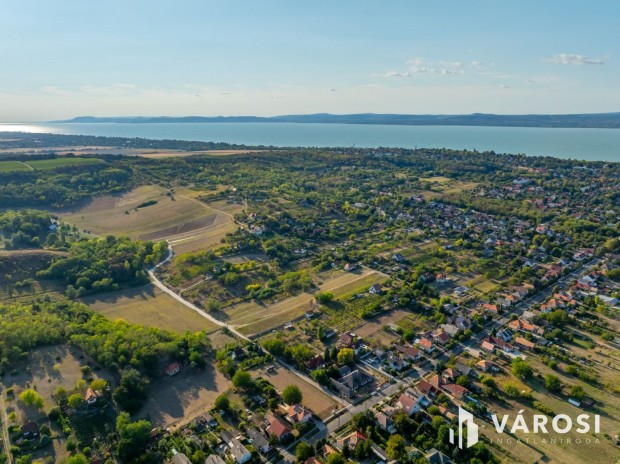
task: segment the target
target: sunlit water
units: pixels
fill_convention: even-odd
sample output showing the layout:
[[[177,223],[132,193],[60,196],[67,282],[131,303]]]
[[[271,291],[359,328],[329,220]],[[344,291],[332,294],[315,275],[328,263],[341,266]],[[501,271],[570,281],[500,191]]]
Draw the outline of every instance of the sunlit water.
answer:
[[[251,145],[264,145],[280,147],[298,146],[317,147],[382,147],[476,149],[480,151],[492,150],[499,153],[515,153],[587,160],[620,161],[620,130],[616,129],[483,127],[467,126],[417,126],[287,123],[103,123],[81,124],[0,124],[0,133],[8,131],[130,137],[207,141]]]

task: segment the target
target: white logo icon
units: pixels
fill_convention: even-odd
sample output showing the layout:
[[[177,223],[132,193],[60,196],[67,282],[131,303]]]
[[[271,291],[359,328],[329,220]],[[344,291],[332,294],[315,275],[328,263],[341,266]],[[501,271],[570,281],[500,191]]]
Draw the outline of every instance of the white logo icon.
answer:
[[[479,441],[478,425],[474,424],[474,416],[467,411],[459,407],[458,422],[458,449],[469,448]],[[449,441],[451,444],[455,444],[454,430],[450,428],[449,437]],[[467,430],[466,443],[464,447],[463,443],[463,428],[466,427]]]

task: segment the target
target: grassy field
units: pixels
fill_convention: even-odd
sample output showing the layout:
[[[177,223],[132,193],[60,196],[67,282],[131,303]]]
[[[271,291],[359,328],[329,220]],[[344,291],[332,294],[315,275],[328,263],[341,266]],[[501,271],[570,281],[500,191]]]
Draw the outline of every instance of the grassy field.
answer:
[[[26,165],[18,161],[0,161],[0,172],[26,171],[30,170],[30,168]]]
[[[66,449],[67,439],[55,424],[48,421],[46,414],[55,404],[51,396],[59,386],[69,390],[73,389],[78,381],[83,378],[80,368],[87,364],[80,350],[62,345],[57,345],[37,349],[32,352],[27,361],[17,366],[15,370],[5,375],[0,383],[3,397],[6,388],[13,387],[15,392],[15,399],[3,399],[8,413],[16,412],[16,422],[21,425],[29,421],[35,421],[40,425],[49,424],[55,437],[51,446],[35,452],[32,457],[36,461],[50,457],[53,462],[63,462],[68,456]],[[45,404],[43,410],[37,410],[31,407],[26,407],[17,399],[22,391],[32,387],[44,398]],[[93,371],[95,377],[100,377],[112,382],[113,376],[104,369]]]
[[[303,293],[270,305],[261,305],[253,301],[233,306],[224,310],[231,323],[238,325],[241,332],[247,335],[259,334],[268,330],[281,326],[290,321],[303,316],[304,313],[312,308],[313,293]],[[337,297],[356,293],[375,283],[384,281],[387,277],[372,270],[365,269],[356,273],[341,273],[319,285],[316,292],[330,291]]]
[[[104,315],[111,320],[123,319],[130,323],[156,327],[178,333],[183,334],[187,331],[198,331],[203,330],[208,333],[216,331],[219,327],[184,305],[163,292],[152,285],[148,286],[99,295],[95,295],[84,298],[82,301],[92,309]]]
[[[115,234],[150,240],[169,239],[178,253],[187,252],[219,242],[224,235],[237,227],[229,213],[214,210],[192,198],[181,196],[169,196],[167,191],[157,186],[143,186],[122,195],[107,195],[96,198],[77,210],[67,211],[62,215],[65,221],[97,235]],[[147,206],[140,206],[148,203],[152,203]]]
[[[216,398],[230,387],[230,381],[209,363],[204,370],[185,369],[173,377],[165,377],[151,384],[149,397],[146,403],[135,417],[142,418],[148,418],[155,426],[177,428],[182,425],[191,422],[196,416],[201,415],[211,409]]]
[[[289,385],[293,384],[299,387],[303,395],[302,404],[312,410],[318,416],[323,419],[331,415],[335,409],[339,408],[340,405],[328,395],[284,368],[277,365],[276,373],[269,373],[264,369],[260,369],[254,372],[270,381],[280,393]]]
[[[27,161],[26,164],[30,166],[34,169],[53,169],[62,167],[92,164],[101,163],[105,162],[96,158],[72,157],[67,158],[57,158],[53,159],[39,160]]]

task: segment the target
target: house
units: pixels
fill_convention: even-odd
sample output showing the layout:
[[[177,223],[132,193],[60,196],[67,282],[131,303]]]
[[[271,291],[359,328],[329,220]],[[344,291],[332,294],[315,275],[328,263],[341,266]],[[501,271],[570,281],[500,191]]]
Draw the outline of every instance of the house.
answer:
[[[229,447],[230,453],[233,458],[237,464],[243,464],[247,462],[252,458],[252,454],[250,452],[237,438],[234,438],[228,443]]]
[[[308,370],[313,371],[323,366],[325,362],[323,356],[320,354],[315,355],[315,356],[305,363],[305,366]]]
[[[423,402],[421,397],[416,397],[408,393],[404,393],[400,395],[397,401],[396,406],[400,408],[404,412],[408,415],[410,415],[420,410],[420,406]]]
[[[495,345],[490,342],[486,341],[483,341],[480,348],[486,351],[493,352],[495,351]]]
[[[378,426],[383,430],[391,434],[395,434],[397,430],[393,420],[387,415],[383,412],[375,412],[375,417],[377,421]]]
[[[545,330],[541,327],[533,324],[525,320],[518,319],[511,321],[508,325],[512,330],[532,333],[538,335],[544,335]]]
[[[428,380],[423,379],[417,384],[416,389],[424,395],[433,396],[435,396],[440,393],[440,389],[436,386],[430,383]]]
[[[449,383],[442,386],[443,390],[447,392],[457,399],[461,400],[465,398],[468,393],[469,395],[469,390],[461,385]]]
[[[405,261],[405,259],[403,255],[399,253],[396,253],[392,255],[392,260],[398,263],[401,263]]]
[[[399,372],[400,372],[408,368],[409,366],[408,362],[405,361],[398,357],[393,354],[390,354],[387,359],[387,363],[390,368]]]
[[[533,349],[535,345],[534,343],[522,337],[516,337],[514,341],[514,342],[522,347],[529,349]]]
[[[490,361],[486,360],[482,360],[477,363],[476,364],[477,368],[484,372],[499,372],[499,367],[494,363]]]
[[[191,464],[191,460],[183,453],[179,453],[176,449],[172,449],[173,455],[171,460],[172,464]]]
[[[443,324],[442,326],[441,324],[441,328],[448,336],[452,337],[456,336],[461,329],[457,325],[451,324]]]
[[[348,272],[352,272],[354,270],[358,267],[358,265],[353,263],[346,263],[344,266],[344,270]]]
[[[458,297],[462,297],[468,292],[468,288],[463,286],[460,286],[455,288],[453,293]]]
[[[441,375],[442,377],[448,381],[452,381],[456,380],[461,373],[456,369],[452,368],[448,368],[444,369]]]
[[[304,408],[301,404],[296,404],[290,406],[287,410],[287,418],[292,424],[299,423],[305,423],[309,422],[312,418],[313,414],[311,410]]]
[[[486,303],[482,305],[482,308],[493,313],[498,314],[499,310],[498,306],[499,305]]]
[[[306,464],[322,464],[316,457],[313,456],[309,458],[303,463]]]
[[[214,454],[207,456],[207,457],[204,464],[226,464],[226,462],[219,456],[215,454]]]
[[[424,337],[422,338],[421,338],[418,344],[420,348],[421,349],[425,352],[428,353],[432,353],[435,349],[435,347],[432,341]]]
[[[453,464],[453,461],[446,455],[437,449],[433,448],[425,454],[425,458],[428,460],[429,464]]]
[[[28,422],[22,426],[20,430],[23,437],[27,439],[36,438],[39,434],[39,427],[37,423],[35,422]]]
[[[445,332],[441,329],[440,331],[435,334],[434,333],[433,339],[443,346],[443,345],[447,344],[450,340],[450,336]]]
[[[356,355],[359,355],[363,347],[362,339],[352,332],[348,332],[341,335],[337,344],[338,348],[349,348],[353,349]]]
[[[403,358],[412,362],[418,361],[422,356],[418,349],[414,347],[410,346],[405,346],[396,344],[395,348],[398,352],[402,354]]]
[[[383,288],[380,284],[376,283],[377,284],[373,284],[369,289],[369,293],[376,295],[380,294],[383,292]]]
[[[292,437],[292,430],[290,426],[276,415],[270,414],[267,420],[269,422],[269,426],[266,429],[266,433],[271,436],[275,437],[281,442],[285,441]]]
[[[366,440],[367,437],[356,431],[338,439],[337,442],[338,446],[342,449],[347,448],[352,451],[356,448],[359,443]]]
[[[97,401],[100,395],[95,391],[90,388],[87,388],[85,396],[85,402],[90,405],[95,404]]]
[[[336,380],[332,379],[332,385],[341,395],[349,398],[353,397],[358,389],[372,382],[374,379],[373,377],[357,370],[354,370],[347,374]]]
[[[169,376],[173,376],[179,372],[181,367],[180,364],[175,362],[169,365],[165,368],[165,373]]]
[[[271,446],[269,442],[265,436],[258,430],[253,428],[246,429],[246,434],[251,441],[253,446],[259,453],[263,454],[267,454],[271,450]]]
[[[614,297],[610,297],[605,295],[599,295],[598,297],[601,303],[602,303],[606,306],[611,306],[609,307],[617,306],[618,304],[618,299]]]
[[[210,428],[215,428],[219,425],[217,421],[210,413],[206,413],[203,415],[203,419],[206,426]]]

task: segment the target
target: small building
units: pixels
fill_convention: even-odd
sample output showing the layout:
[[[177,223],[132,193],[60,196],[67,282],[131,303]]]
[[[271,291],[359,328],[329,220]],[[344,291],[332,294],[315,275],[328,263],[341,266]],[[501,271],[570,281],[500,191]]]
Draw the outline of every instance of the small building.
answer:
[[[92,405],[96,403],[100,396],[97,392],[90,388],[87,388],[85,396],[85,402],[90,405]]]
[[[206,459],[204,464],[226,464],[226,462],[219,456],[215,454],[210,454]]]
[[[23,437],[27,439],[36,438],[39,434],[39,427],[37,423],[35,422],[28,422],[22,426],[20,430]]]
[[[352,451],[356,448],[359,443],[366,440],[367,437],[356,431],[338,439],[337,442],[338,446],[342,449],[347,448]]]
[[[183,453],[178,452],[176,449],[172,449],[173,455],[171,460],[172,464],[192,464],[190,459]]]
[[[313,412],[299,404],[295,404],[290,406],[287,410],[287,418],[292,424],[299,423],[307,423],[313,418]]]
[[[290,426],[276,415],[270,414],[267,420],[269,422],[269,426],[266,429],[266,433],[277,438],[280,442],[284,442],[292,437],[292,430]]]
[[[215,428],[219,425],[218,424],[217,420],[209,413],[205,413],[203,416],[204,422],[207,427],[211,428]]]
[[[265,436],[258,430],[253,428],[250,428],[245,431],[247,435],[251,441],[253,446],[258,452],[262,454],[268,454],[271,450],[271,446],[269,442]]]
[[[375,413],[375,417],[379,428],[391,434],[395,434],[397,430],[395,424],[391,417],[380,411]]]
[[[446,455],[437,449],[433,448],[426,453],[425,456],[429,463],[430,464],[453,464],[453,461]]]
[[[247,462],[252,458],[252,454],[250,452],[237,438],[233,438],[229,443],[229,447],[230,453],[234,459],[238,464],[243,464]]]
[[[180,364],[175,362],[169,365],[165,368],[165,374],[169,376],[173,376],[179,372],[181,368]]]
[[[423,337],[424,338],[421,338],[418,344],[420,348],[421,349],[425,352],[428,353],[432,353],[435,349],[435,347],[432,341],[427,338]]]
[[[381,294],[383,291],[383,287],[378,283],[374,284],[369,288],[369,293],[376,295]]]

